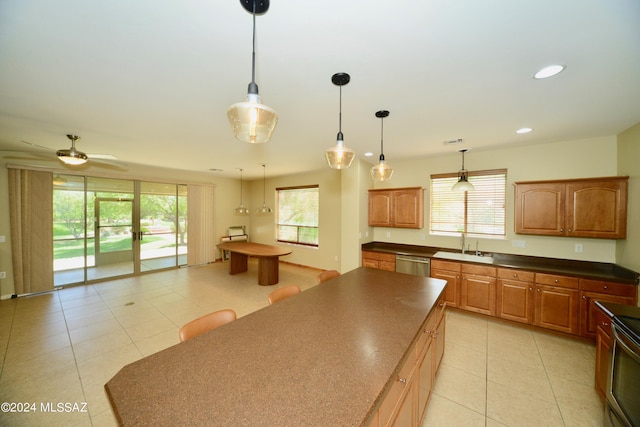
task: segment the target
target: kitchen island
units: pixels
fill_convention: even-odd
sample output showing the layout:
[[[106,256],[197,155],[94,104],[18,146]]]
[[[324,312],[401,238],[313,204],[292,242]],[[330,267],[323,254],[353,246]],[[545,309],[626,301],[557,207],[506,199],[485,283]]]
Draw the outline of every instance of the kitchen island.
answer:
[[[147,357],[124,367],[105,386],[118,421],[124,425],[350,425],[377,424],[380,410],[392,415],[400,411],[394,401],[408,394],[397,386],[405,384],[399,377],[414,368],[433,315],[443,311],[438,302],[446,285],[445,281],[361,267],[276,304],[262,309],[215,330]]]

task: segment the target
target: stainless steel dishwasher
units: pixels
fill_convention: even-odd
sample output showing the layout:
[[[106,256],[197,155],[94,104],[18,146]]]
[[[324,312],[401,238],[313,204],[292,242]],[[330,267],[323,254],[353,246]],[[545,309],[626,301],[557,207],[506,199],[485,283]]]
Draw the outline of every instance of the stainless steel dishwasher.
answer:
[[[430,260],[428,257],[424,257],[404,255],[396,255],[396,272],[426,277],[430,277]]]

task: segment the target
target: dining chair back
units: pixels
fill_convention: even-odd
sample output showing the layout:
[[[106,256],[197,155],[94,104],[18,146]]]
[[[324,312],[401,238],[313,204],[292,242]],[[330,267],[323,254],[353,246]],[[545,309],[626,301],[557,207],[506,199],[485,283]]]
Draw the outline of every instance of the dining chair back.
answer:
[[[340,273],[336,270],[327,270],[322,272],[316,276],[316,283],[319,284],[326,281],[331,279],[340,275]]]
[[[300,293],[302,291],[298,285],[287,285],[270,293],[268,297],[269,304],[273,304],[280,301]]]
[[[179,336],[181,343],[203,333],[217,328],[233,321],[237,318],[235,310],[230,309],[226,309],[213,312],[191,321],[182,326],[179,331]]]

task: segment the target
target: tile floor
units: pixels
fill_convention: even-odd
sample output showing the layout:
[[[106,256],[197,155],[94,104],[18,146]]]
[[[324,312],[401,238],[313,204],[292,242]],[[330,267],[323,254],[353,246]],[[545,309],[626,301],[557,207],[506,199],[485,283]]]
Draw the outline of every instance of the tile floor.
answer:
[[[227,275],[227,264],[218,263],[203,267],[174,270],[61,290],[43,295],[0,301],[0,402],[15,402],[16,406],[28,403],[29,413],[0,412],[0,425],[23,426],[111,426],[116,424],[103,388],[104,384],[124,365],[177,343],[179,326],[205,313],[228,307],[235,309],[240,317],[267,305],[267,295],[275,288],[257,286],[257,264],[252,261],[248,273],[232,276]],[[424,426],[601,426],[603,408],[593,388],[595,354],[594,345],[448,309],[445,353]],[[318,270],[281,263],[279,286],[295,283],[306,289],[314,285]],[[70,404],[59,410],[57,403]]]

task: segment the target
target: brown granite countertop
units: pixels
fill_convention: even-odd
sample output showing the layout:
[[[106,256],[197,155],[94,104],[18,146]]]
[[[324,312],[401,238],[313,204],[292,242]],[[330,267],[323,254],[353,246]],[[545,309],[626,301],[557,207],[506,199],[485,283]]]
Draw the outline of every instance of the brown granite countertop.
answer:
[[[612,281],[637,286],[640,278],[640,274],[616,264],[584,261],[569,260],[509,254],[492,253],[493,261],[492,265],[497,267],[521,269],[540,273],[559,274],[596,280]],[[427,246],[409,245],[381,242],[369,242],[361,245],[362,250],[390,253],[402,255],[409,255],[431,257],[437,252],[442,251],[455,252],[454,250]]]
[[[124,425],[245,425],[294,426],[363,425],[374,412],[390,386],[446,284],[443,280],[408,275],[361,267],[283,301],[250,314],[220,328],[154,354],[122,368],[105,386],[118,421]]]

